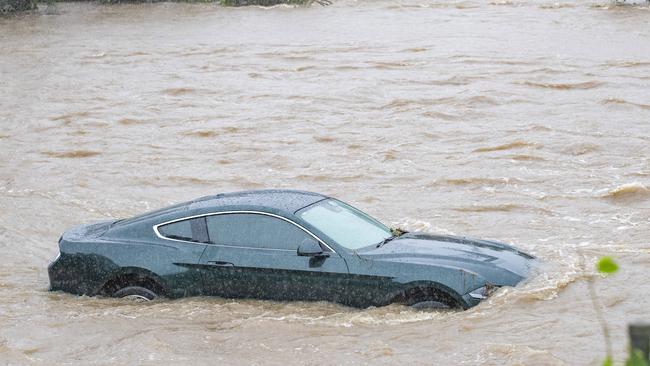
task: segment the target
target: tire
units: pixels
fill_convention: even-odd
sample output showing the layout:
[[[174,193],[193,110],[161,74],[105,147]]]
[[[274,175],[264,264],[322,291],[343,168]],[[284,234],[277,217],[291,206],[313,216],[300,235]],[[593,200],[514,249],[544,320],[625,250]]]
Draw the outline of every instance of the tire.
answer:
[[[419,310],[430,309],[455,309],[462,308],[451,296],[444,292],[431,288],[414,288],[407,291],[402,295],[403,297],[401,303],[405,305]]]
[[[116,298],[120,298],[132,300],[141,302],[153,300],[159,296],[156,293],[146,288],[137,286],[130,286],[121,289],[115,292],[112,297]]]

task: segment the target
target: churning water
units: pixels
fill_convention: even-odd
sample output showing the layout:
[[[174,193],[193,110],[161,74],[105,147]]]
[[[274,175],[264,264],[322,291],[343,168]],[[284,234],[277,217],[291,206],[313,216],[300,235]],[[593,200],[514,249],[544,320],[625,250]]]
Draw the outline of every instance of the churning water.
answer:
[[[341,0],[328,7],[223,8],[212,4],[150,4],[140,5],[58,4],[46,13],[0,18],[0,361],[13,364],[78,362],[86,364],[164,363],[225,364],[597,364],[604,355],[603,338],[587,293],[586,281],[594,277],[593,258],[613,254],[623,268],[611,278],[594,278],[619,360],[626,354],[625,323],[650,317],[648,269],[650,265],[650,7],[612,7],[608,1],[355,1]],[[333,195],[362,208],[385,222],[411,229],[485,237],[513,243],[547,262],[539,275],[517,288],[504,289],[478,307],[464,312],[423,312],[399,306],[360,310],[324,303],[282,303],[198,298],[142,304],[48,292],[47,264],[56,254],[60,232],[77,223],[113,217],[125,217],[175,202],[218,192],[271,187],[307,189]]]

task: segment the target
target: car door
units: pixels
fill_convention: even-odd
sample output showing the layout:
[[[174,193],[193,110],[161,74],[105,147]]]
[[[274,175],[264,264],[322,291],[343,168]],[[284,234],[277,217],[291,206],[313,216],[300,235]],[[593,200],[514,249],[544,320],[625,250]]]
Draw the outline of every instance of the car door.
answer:
[[[141,266],[164,277],[165,282],[168,287],[170,297],[177,297],[197,295],[202,291],[202,283],[200,270],[197,266],[197,262],[207,246],[207,232],[203,218],[187,218],[163,223],[155,226],[154,231],[163,246],[148,246],[151,250],[138,249],[137,254],[128,253],[127,263],[136,257],[141,257],[150,267]]]
[[[199,260],[202,270],[203,290],[204,294],[233,298],[253,298],[279,300],[319,300],[338,301],[345,290],[348,270],[345,260],[336,253],[328,253],[329,257],[305,257],[297,255],[297,248],[304,239],[313,237],[303,229],[291,221],[279,216],[263,213],[240,212],[210,215],[206,217],[209,240],[210,243]]]

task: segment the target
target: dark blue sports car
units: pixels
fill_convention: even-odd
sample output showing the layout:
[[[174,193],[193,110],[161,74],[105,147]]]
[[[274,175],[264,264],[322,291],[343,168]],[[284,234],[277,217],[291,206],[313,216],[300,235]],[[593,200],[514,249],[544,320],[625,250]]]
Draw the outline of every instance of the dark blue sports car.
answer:
[[[75,227],[65,232],[59,241],[60,254],[48,267],[51,289],[78,294],[136,298],[146,300],[162,297],[176,298],[185,296],[210,295],[232,298],[250,298],[275,300],[330,301],[356,307],[381,306],[393,303],[421,306],[440,306],[465,309],[476,305],[498,287],[516,285],[526,277],[535,262],[533,257],[505,244],[453,236],[408,232],[390,228],[357,209],[336,199],[316,193],[286,190],[260,190],[208,196],[128,219],[107,221]]]

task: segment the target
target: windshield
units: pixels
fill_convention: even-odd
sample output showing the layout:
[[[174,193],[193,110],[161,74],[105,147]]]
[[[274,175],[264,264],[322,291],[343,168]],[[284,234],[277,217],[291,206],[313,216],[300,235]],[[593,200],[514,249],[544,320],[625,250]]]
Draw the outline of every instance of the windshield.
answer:
[[[379,244],[384,240],[393,236],[389,228],[379,222],[366,214],[342,202],[332,199],[327,199],[304,208],[297,212],[298,216],[328,236],[342,246],[348,249],[354,250],[375,244]]]

